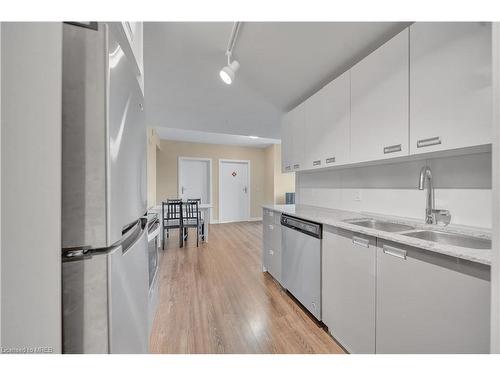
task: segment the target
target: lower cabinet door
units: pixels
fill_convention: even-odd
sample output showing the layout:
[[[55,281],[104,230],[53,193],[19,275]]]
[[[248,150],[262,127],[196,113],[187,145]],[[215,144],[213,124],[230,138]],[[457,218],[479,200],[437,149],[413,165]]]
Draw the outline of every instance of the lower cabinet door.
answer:
[[[281,252],[274,249],[269,249],[268,252],[268,273],[277,281],[281,284]]]
[[[322,257],[322,319],[335,339],[350,353],[375,353],[375,301],[376,239],[374,238],[331,227],[324,227]]]
[[[376,353],[489,353],[490,301],[490,267],[414,248],[393,243],[379,239],[377,246],[377,292],[376,333]]]

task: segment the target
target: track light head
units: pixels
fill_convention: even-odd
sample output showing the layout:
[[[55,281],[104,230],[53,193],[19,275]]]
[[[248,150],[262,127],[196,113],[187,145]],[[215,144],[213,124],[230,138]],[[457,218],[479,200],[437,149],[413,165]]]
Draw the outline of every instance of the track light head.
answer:
[[[240,65],[237,60],[233,60],[233,61],[229,63],[224,67],[221,70],[219,74],[222,81],[227,84],[230,85],[234,80],[236,71],[239,69]]]

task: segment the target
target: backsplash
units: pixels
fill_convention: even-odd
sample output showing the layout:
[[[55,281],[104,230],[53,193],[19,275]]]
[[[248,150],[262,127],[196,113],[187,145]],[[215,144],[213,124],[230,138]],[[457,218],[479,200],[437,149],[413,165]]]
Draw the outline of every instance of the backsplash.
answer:
[[[418,180],[421,167],[427,164],[431,167],[435,192],[435,200],[436,208],[448,209],[452,216],[451,224],[466,225],[485,228],[492,228],[492,184],[491,153],[482,153],[380,165],[324,171],[296,173],[296,203],[361,212],[368,212],[405,217],[423,220],[426,201],[426,192],[418,190]]]

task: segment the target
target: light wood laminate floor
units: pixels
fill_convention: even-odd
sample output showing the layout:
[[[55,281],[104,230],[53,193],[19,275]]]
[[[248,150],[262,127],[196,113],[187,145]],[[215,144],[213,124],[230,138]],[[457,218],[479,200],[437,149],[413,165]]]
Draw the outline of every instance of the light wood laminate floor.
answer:
[[[177,233],[171,235],[160,261],[159,285],[159,304],[154,323],[150,344],[151,353],[344,353],[322,327],[312,320],[270,276],[261,269],[262,222],[237,223],[211,225],[209,243],[201,243],[197,249],[194,230],[190,230],[190,237],[186,247],[178,248]]]

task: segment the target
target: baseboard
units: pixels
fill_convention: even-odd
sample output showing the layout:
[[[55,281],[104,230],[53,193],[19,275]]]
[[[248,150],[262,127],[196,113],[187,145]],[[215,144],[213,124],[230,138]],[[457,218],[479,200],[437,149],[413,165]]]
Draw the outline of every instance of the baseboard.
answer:
[[[254,218],[250,218],[247,220],[245,221],[262,221],[262,217],[252,217]]]
[[[215,219],[211,220],[210,224],[222,224],[240,222],[247,222],[262,221],[262,217],[254,217],[244,220],[226,221],[220,221],[217,219]]]

